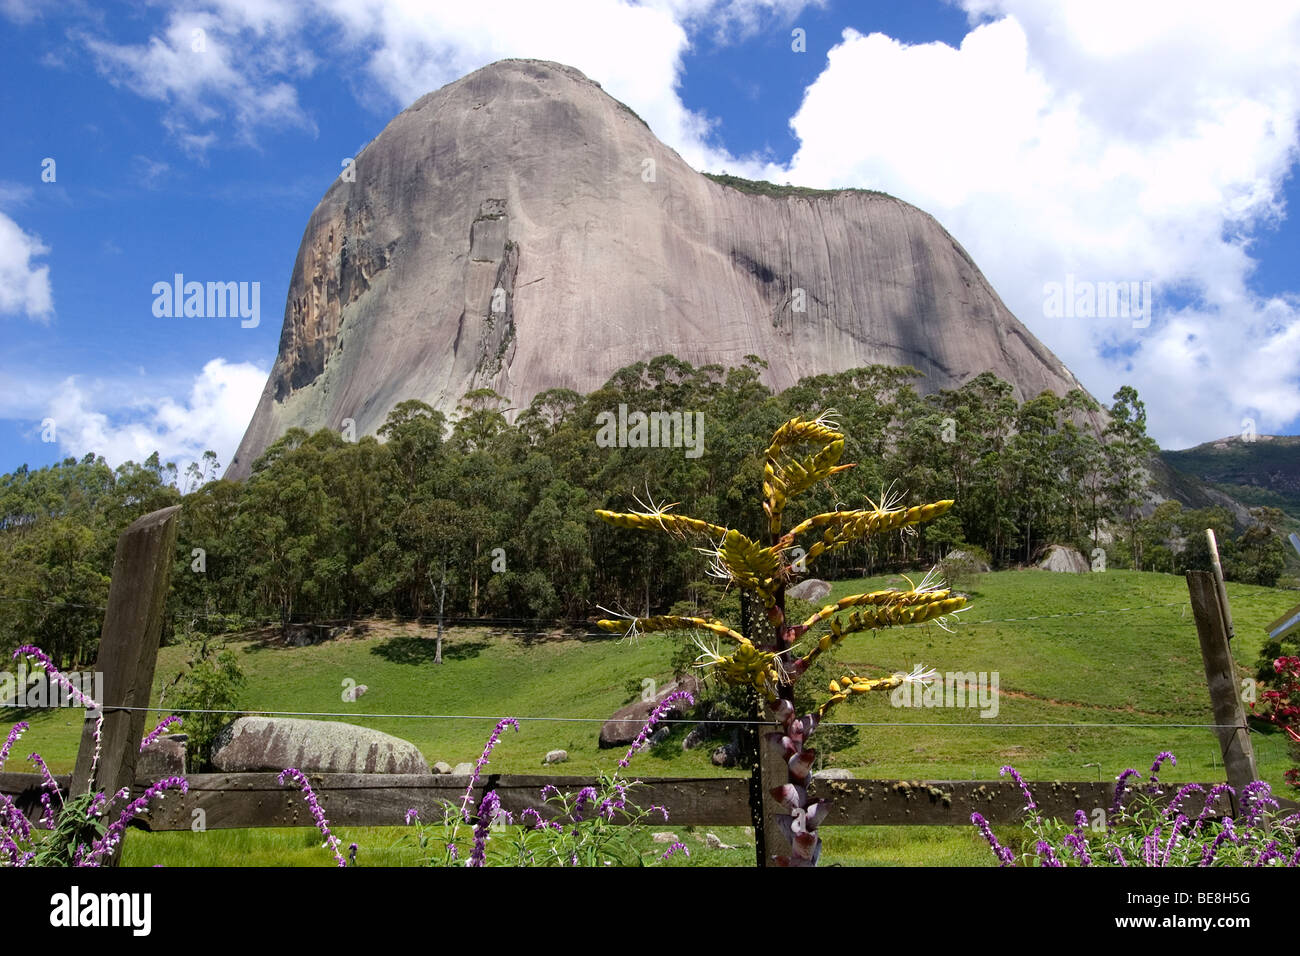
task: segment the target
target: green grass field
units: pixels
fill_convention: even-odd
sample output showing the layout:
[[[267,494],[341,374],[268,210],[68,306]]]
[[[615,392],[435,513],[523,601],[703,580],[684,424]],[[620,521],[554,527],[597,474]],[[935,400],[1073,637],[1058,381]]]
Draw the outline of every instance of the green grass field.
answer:
[[[852,636],[836,657],[845,668],[877,676],[923,664],[943,672],[998,672],[998,715],[983,719],[975,708],[895,708],[887,695],[866,695],[838,709],[834,720],[861,722],[850,745],[825,761],[866,778],[995,779],[999,767],[1010,762],[1030,780],[1113,779],[1126,767],[1146,768],[1157,751],[1171,749],[1180,762],[1166,780],[1223,779],[1213,731],[1199,726],[1130,727],[1134,724],[1205,725],[1212,717],[1184,579],[1178,576],[1122,571],[1088,575],[1011,571],[987,574],[972,588],[972,605],[949,634],[934,626]],[[234,644],[249,679],[244,701],[247,710],[330,712],[414,742],[429,761],[474,761],[495,720],[503,716],[589,718],[590,722],[527,721],[501,739],[490,766],[498,772],[539,773],[545,752],[563,747],[571,759],[556,772],[577,776],[611,768],[622,754],[597,748],[599,722],[631,698],[628,681],[669,680],[672,651],[680,636],[651,634],[636,641],[559,639],[529,641],[480,629],[451,630],[441,666],[432,663],[431,643],[417,626],[372,620],[363,635],[306,648],[278,648],[245,639]],[[131,835],[124,862],[134,865],[330,865],[314,830],[265,830]],[[827,863],[978,865],[993,862],[976,835],[965,828],[876,828],[828,828],[824,833]],[[1263,625],[1297,602],[1295,592],[1230,584],[1237,661],[1250,674],[1263,640]],[[19,750],[41,752],[56,773],[71,770],[78,740],[79,710],[23,713],[32,726]],[[682,751],[683,726],[664,743],[638,756],[631,769],[642,776],[735,774],[712,766],[709,746]],[[343,834],[363,845],[362,863],[414,863],[412,851],[399,845],[404,829],[373,828]],[[1282,734],[1253,736],[1260,773],[1280,792],[1288,759]],[[700,843],[690,863],[745,864],[750,850],[709,851]],[[183,651],[171,646],[160,651],[155,690],[180,667]],[[837,582],[832,598],[896,583],[895,578]],[[468,714],[482,719],[409,719],[372,714]],[[355,704],[340,699],[349,678],[370,690]],[[741,843],[743,831],[713,827],[723,842]],[[15,718],[10,710],[0,724],[2,734]],[[16,753],[7,769],[25,769]]]

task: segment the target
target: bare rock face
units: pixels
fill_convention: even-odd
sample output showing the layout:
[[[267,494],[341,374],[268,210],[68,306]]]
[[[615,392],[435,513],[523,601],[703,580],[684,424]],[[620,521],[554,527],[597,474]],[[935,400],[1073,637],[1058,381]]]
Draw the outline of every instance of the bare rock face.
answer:
[[[253,716],[239,718],[222,730],[214,742],[212,762],[222,772],[277,771],[292,767],[305,772],[354,773],[429,774],[429,768],[418,748],[409,742],[375,730],[339,722]]]
[[[814,602],[825,599],[831,592],[831,586],[829,582],[814,578],[809,578],[791,587],[786,589],[786,596],[800,600]]]
[[[598,739],[599,747],[605,748],[629,745],[636,739],[653,710],[675,691],[684,690],[691,694],[693,699],[698,697],[700,689],[699,679],[694,674],[686,674],[678,681],[673,681],[659,688],[653,700],[637,700],[621,708],[602,724]],[[675,719],[689,712],[691,705],[684,699],[676,700],[664,715],[664,719]],[[667,729],[667,725],[662,725],[662,729]]]
[[[227,476],[245,478],[258,455],[290,427],[338,429],[351,418],[358,435],[375,432],[397,402],[415,397],[447,413],[472,388],[492,387],[517,410],[546,388],[592,391],[623,366],[667,353],[694,364],[740,365],[750,353],[770,362],[764,381],[779,391],[806,376],[873,364],[912,365],[925,375],[918,389],[954,388],[987,369],[1013,383],[1020,398],[1080,387],[1071,373],[1008,311],[964,250],[929,214],[892,197],[860,190],[765,196],[718,184],[688,166],[634,114],[574,68],[542,61],[508,60],[490,65],[422,98],[395,118],[355,159],[353,176],[333,183],[308,222],[292,275],[277,360]]]
[[[1059,545],[1051,545],[1043,556],[1038,565],[1040,569],[1063,573],[1091,573],[1091,566],[1087,558],[1076,549]]]

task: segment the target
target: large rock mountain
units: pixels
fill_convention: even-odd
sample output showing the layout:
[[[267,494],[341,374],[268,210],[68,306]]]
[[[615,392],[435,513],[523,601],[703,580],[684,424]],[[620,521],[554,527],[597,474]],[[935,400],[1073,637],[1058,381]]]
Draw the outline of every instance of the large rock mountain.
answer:
[[[396,402],[415,397],[449,413],[470,388],[492,387],[519,409],[548,387],[591,391],[622,366],[668,352],[693,364],[738,365],[751,352],[770,362],[765,381],[779,391],[807,375],[873,364],[913,365],[924,374],[922,389],[951,388],[988,369],[1014,384],[1022,399],[1047,389],[1063,394],[1080,383],[1007,309],[966,252],[930,215],[895,198],[873,192],[737,189],[694,171],[632,112],[575,69],[547,61],[509,60],[492,64],[424,97],[392,121],[330,188],[308,222],[293,270],[277,360],[227,476],[245,477],[257,455],[291,426],[339,428],[351,418],[358,434],[375,432]]]

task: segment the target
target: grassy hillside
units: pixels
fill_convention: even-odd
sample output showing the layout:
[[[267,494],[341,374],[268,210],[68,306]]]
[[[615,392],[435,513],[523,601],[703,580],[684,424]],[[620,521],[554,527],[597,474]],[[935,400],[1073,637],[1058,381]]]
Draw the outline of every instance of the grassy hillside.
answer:
[[[838,655],[839,664],[863,674],[881,675],[920,664],[946,671],[998,672],[1000,693],[997,718],[985,719],[974,709],[893,707],[885,695],[869,695],[837,711],[837,720],[862,723],[850,745],[826,761],[862,776],[894,778],[995,778],[1000,765],[1012,763],[1029,779],[1112,779],[1128,766],[1144,769],[1158,750],[1172,749],[1180,761],[1170,780],[1223,779],[1217,742],[1209,728],[1190,726],[1134,728],[1132,724],[1207,724],[1212,718],[1183,578],[1127,570],[1076,576],[1037,571],[987,573],[972,591],[973,606],[949,635],[935,626],[855,635]],[[632,698],[643,677],[666,681],[676,636],[650,635],[632,643],[610,639],[525,641],[481,628],[452,630],[441,667],[432,663],[431,643],[417,627],[373,620],[360,636],[305,648],[276,648],[244,637],[234,644],[249,678],[247,709],[329,712],[415,742],[429,761],[473,761],[495,720],[501,716],[587,718],[587,722],[523,721],[521,733],[506,732],[491,763],[500,772],[537,773],[546,750],[564,747],[571,758],[559,771],[575,775],[611,768],[622,753],[598,749],[599,720]],[[926,845],[931,862],[980,863],[979,847],[964,833],[831,828],[826,851],[845,862],[910,857]],[[156,835],[127,846],[130,853],[159,853],[151,862],[216,861],[222,851],[289,861],[300,848],[314,863],[321,850],[311,833],[204,834],[205,855],[193,858],[188,834]],[[1266,623],[1295,603],[1295,592],[1228,584],[1236,628],[1234,652],[1244,674],[1252,670]],[[21,752],[41,751],[57,773],[71,769],[77,743],[77,711],[24,714],[32,725]],[[681,750],[682,727],[667,742],[637,758],[631,769],[644,776],[736,773],[712,767],[708,748]],[[1279,790],[1288,761],[1281,735],[1254,737],[1261,775]],[[393,863],[403,860],[392,833],[377,831],[357,840]],[[181,664],[180,648],[161,650],[155,690]],[[836,583],[832,597],[895,583],[893,578]],[[349,678],[370,688],[357,703],[341,702],[342,683]],[[366,716],[380,714],[469,714],[482,719],[425,719]],[[716,829],[728,843],[741,834]],[[237,848],[250,839],[261,849]]]
[[[1300,519],[1300,436],[1261,436],[1248,443],[1237,437],[1207,443],[1182,451],[1161,451],[1161,457],[1174,469],[1193,476],[1251,506],[1269,505],[1279,508]]]

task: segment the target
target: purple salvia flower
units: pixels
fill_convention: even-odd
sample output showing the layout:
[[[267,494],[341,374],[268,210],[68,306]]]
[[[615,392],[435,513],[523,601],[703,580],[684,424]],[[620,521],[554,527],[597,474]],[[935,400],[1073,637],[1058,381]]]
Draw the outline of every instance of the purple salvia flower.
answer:
[[[1126,787],[1126,782],[1129,777],[1136,777],[1140,778],[1141,774],[1133,768],[1128,768],[1117,779],[1117,783],[1110,812],[1113,815],[1121,812],[1123,798],[1127,792]]]
[[[355,865],[356,854],[357,854],[359,847],[357,843],[354,842],[349,845],[348,861],[349,865]]]
[[[1194,791],[1204,793],[1204,789],[1199,783],[1189,783],[1179,789],[1164,812],[1165,817],[1178,813],[1181,803],[1189,793]]]
[[[14,744],[29,727],[28,723],[24,721],[20,721],[15,723],[9,732],[5,744],[0,749],[0,769],[2,769]]]
[[[1217,799],[1222,793],[1227,792],[1236,798],[1236,790],[1228,784],[1224,783],[1213,787],[1208,794],[1203,808],[1191,832],[1194,835],[1199,831],[1204,821],[1209,814]]]
[[[1013,865],[1014,855],[1010,848],[1001,846],[986,819],[980,813],[971,813],[971,822],[976,826],[983,837],[987,841],[1003,867]]]
[[[161,779],[147,789],[143,794],[124,809],[118,819],[112,824],[101,838],[94,843],[82,861],[83,866],[95,866],[104,855],[111,854],[121,840],[124,830],[128,823],[142,812],[151,800],[155,797],[162,799],[163,792],[170,789],[178,789],[183,793],[188,792],[188,782],[178,775]]]
[[[661,859],[665,860],[675,852],[679,850],[683,852],[687,858],[691,857],[688,847],[683,843],[679,841],[674,843],[662,854]]]
[[[504,718],[496,724],[490,736],[482,753],[477,761],[468,786],[462,801],[461,811],[464,822],[468,823],[470,818],[469,811],[469,804],[474,786],[479,782],[481,769],[489,762],[490,755],[506,726],[511,726],[518,732],[519,728],[518,721],[514,718]]]
[[[1161,766],[1165,760],[1168,760],[1172,766],[1177,766],[1177,762],[1175,756],[1170,751],[1162,751],[1156,757],[1150,769],[1149,774],[1148,790],[1151,791],[1158,787],[1159,783],[1158,778],[1158,774]]]
[[[12,659],[16,660],[24,655],[45,668],[47,674],[68,692],[69,697],[88,710],[99,710],[99,704],[83,693],[81,689],[65,675],[57,669],[48,655],[41,649],[33,645],[23,645],[13,652]]]
[[[1285,859],[1285,855],[1276,848],[1279,846],[1278,841],[1274,840],[1269,842],[1252,865],[1255,867],[1265,866],[1271,859]]]
[[[1211,846],[1205,848],[1199,866],[1206,867],[1211,865],[1222,844],[1226,840],[1237,844],[1240,840],[1234,830],[1232,819],[1227,817],[1223,822],[1221,831],[1213,842]]]
[[[21,852],[20,848],[9,833],[7,829],[0,827],[0,850],[8,853],[11,865],[16,867],[20,865]]]
[[[17,833],[23,840],[30,840],[30,826],[25,816],[17,807],[9,796],[5,794],[0,794],[0,833],[7,829]],[[4,817],[8,817],[8,825],[4,827]]]
[[[1261,781],[1253,781],[1241,790],[1241,804],[1246,811],[1244,824],[1248,828],[1255,826],[1262,815],[1266,806],[1270,805],[1275,809],[1279,809],[1279,804],[1271,795],[1271,789],[1268,783]]]
[[[140,752],[142,752],[155,742],[166,730],[170,726],[182,723],[182,719],[175,715],[171,715],[159,723],[142,741],[140,748]]]
[[[643,745],[655,726],[663,716],[672,706],[675,701],[683,699],[693,706],[694,698],[688,691],[678,690],[667,695],[654,709],[624,757],[619,762],[618,767],[626,768],[634,755]]]
[[[1085,833],[1088,823],[1086,814],[1080,809],[1075,812],[1075,829],[1064,837],[1064,843],[1071,848],[1074,856],[1080,861],[1081,865],[1090,866],[1092,862]]]
[[[1042,861],[1039,866],[1048,867],[1062,867],[1063,865],[1056,856],[1051,846],[1048,842],[1040,840],[1036,846],[1036,852]]]
[[[548,792],[553,796],[558,797],[561,795],[557,787],[551,784],[546,784],[541,790],[540,794],[543,800],[549,799]]]
[[[90,805],[87,810],[86,817],[87,820],[100,816],[108,802],[106,794],[101,791],[95,794]]]
[[[669,818],[668,810],[664,807],[660,805],[652,805],[645,810],[647,814],[657,811],[661,813],[663,818],[664,822],[668,822]]]
[[[279,774],[278,782],[284,786],[287,776],[300,786],[307,804],[316,822],[317,827],[326,840],[324,846],[332,851],[339,867],[345,867],[347,864],[339,849],[341,841],[330,831],[326,817],[317,797],[304,774],[295,768],[287,768]]]
[[[413,821],[418,819],[418,809],[413,807],[408,809],[405,816],[405,824],[410,825]]]
[[[1143,840],[1142,849],[1143,860],[1148,867],[1157,867],[1156,854],[1159,849],[1159,841],[1161,833],[1161,827],[1157,826],[1152,833]]]
[[[62,805],[63,801],[62,794],[57,783],[54,779],[45,762],[39,753],[31,753],[28,758],[39,770],[43,778],[43,787],[50,792],[59,796]]]
[[[1300,866],[1300,848],[1296,852],[1291,858],[1287,864],[1288,868]]]
[[[1160,865],[1164,867],[1168,866],[1168,861],[1173,847],[1178,837],[1181,826],[1189,822],[1187,817],[1183,814],[1179,813],[1174,820],[1173,829],[1165,848]]]
[[[1116,860],[1120,865],[1122,867],[1128,867],[1128,864],[1119,846],[1115,845],[1111,846],[1112,853]]]
[[[40,794],[40,801],[44,808],[41,818],[47,829],[51,830],[55,829],[55,819],[49,796],[49,793],[44,792]]]
[[[583,810],[587,803],[593,801],[597,797],[597,792],[594,787],[589,786],[581,789],[576,797],[571,815],[571,819],[575,822],[581,822],[583,819]]]
[[[535,808],[526,808],[520,815],[521,821],[531,818],[533,821],[530,828],[535,830],[548,828],[563,832],[563,826],[556,822],[545,820]]]
[[[1008,765],[1001,768],[999,772],[1000,776],[1010,775],[1020,787],[1026,799],[1026,809],[1036,811],[1037,807],[1031,792],[1023,778],[1013,767]]]
[[[484,795],[478,807],[477,818],[474,829],[474,841],[471,857],[467,865],[473,867],[482,867],[486,865],[486,844],[489,838],[489,832],[492,822],[500,807],[499,797],[495,791],[489,790]]]

